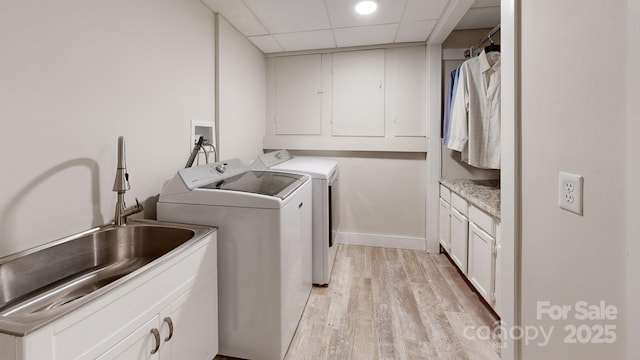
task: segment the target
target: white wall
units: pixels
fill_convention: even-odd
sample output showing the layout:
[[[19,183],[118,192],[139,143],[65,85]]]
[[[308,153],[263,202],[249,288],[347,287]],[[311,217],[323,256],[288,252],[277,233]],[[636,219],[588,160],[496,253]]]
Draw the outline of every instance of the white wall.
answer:
[[[640,152],[640,141],[636,140],[640,132],[640,104],[637,99],[640,94],[640,69],[637,65],[640,61],[640,24],[637,20],[640,16],[640,3],[636,0],[627,0],[627,52],[627,128],[626,132],[627,148],[626,152],[627,188],[627,238],[629,246],[627,257],[627,290],[628,328],[627,332],[628,344],[627,355],[629,359],[634,355],[640,354],[640,329],[640,308],[636,305],[640,303],[640,253],[640,204],[640,167],[638,167],[637,156]]]
[[[0,11],[0,154],[0,185],[0,256],[81,231],[112,220],[116,196],[112,191],[116,164],[117,136],[125,135],[131,190],[125,195],[129,204],[137,197],[141,202],[159,193],[164,182],[183,166],[189,154],[190,119],[214,120],[214,17],[210,10],[196,0],[85,1],[71,0],[60,2],[26,0],[4,2]],[[145,216],[155,217],[153,200]]]
[[[415,249],[425,249],[425,217],[426,162],[424,153],[341,152],[292,151],[293,155],[317,156],[334,160],[339,163],[339,211],[340,217],[338,241],[343,243],[362,244]]]
[[[219,141],[220,160],[238,158],[246,162],[253,161],[262,151],[262,140],[265,133],[266,93],[266,79],[264,54],[226,21],[223,17],[219,14],[218,33],[218,87],[219,99],[218,103],[219,117]]]
[[[626,167],[633,163],[625,161],[628,148],[625,144],[626,133],[625,84],[625,35],[626,3],[603,0],[588,0],[580,3],[541,0],[533,2],[522,1],[522,272],[521,285],[523,326],[543,326],[547,331],[554,326],[551,342],[547,346],[524,345],[523,359],[551,358],[558,359],[620,359],[624,357],[627,311],[625,307],[627,238],[626,233]],[[601,300],[619,310],[618,319],[590,322],[575,320],[575,311],[569,312],[567,320],[551,320],[547,315],[537,318],[537,301],[548,301],[552,304],[574,306],[578,300],[599,306]],[[561,170],[584,175],[584,217],[557,208],[558,174]],[[613,344],[566,344],[562,342],[569,333],[564,326],[606,324],[616,325],[617,341]],[[595,44],[607,44],[601,48]]]

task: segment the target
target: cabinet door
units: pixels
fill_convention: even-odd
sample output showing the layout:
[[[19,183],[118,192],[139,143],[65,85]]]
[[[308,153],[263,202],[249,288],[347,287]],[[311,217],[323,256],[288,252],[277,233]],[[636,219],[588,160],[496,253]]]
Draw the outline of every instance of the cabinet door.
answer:
[[[451,248],[450,255],[452,259],[463,273],[467,274],[467,258],[468,226],[468,218],[452,207],[451,211],[451,230],[450,234],[451,238]]]
[[[176,360],[184,359],[203,360],[209,360],[214,358],[218,351],[217,303],[216,292],[217,286],[216,282],[217,276],[208,276],[206,280],[171,304],[169,308],[162,312],[161,319],[162,323],[160,329],[162,344],[161,360],[171,359]]]
[[[281,135],[291,134],[296,135],[319,135],[321,130],[322,85],[321,78],[321,54],[312,55],[281,57],[276,59],[276,134]]]
[[[373,50],[333,53],[333,92],[332,134],[340,136],[385,136],[384,105],[384,95],[385,53],[383,49]]]
[[[445,200],[441,198],[440,200],[439,217],[439,239],[440,243],[444,249],[448,252],[450,252],[450,228],[451,224],[450,205]]]
[[[426,116],[426,46],[416,46],[414,47],[405,47],[387,50],[390,63],[387,68],[392,67],[391,72],[392,76],[387,78],[387,82],[392,81],[387,87],[387,104],[389,108],[388,113],[393,122],[395,130],[395,136],[426,136],[426,127],[427,123]]]
[[[159,321],[159,317],[155,316],[150,320],[132,333],[122,341],[98,358],[98,360],[159,360],[159,352],[152,353],[157,346],[161,344],[156,342],[162,340],[156,337],[151,333],[152,329],[158,330]]]
[[[468,270],[467,274],[470,281],[482,296],[489,304],[494,305],[494,300],[492,297],[494,286],[495,272],[494,239],[488,234],[473,223],[469,223],[469,249]]]

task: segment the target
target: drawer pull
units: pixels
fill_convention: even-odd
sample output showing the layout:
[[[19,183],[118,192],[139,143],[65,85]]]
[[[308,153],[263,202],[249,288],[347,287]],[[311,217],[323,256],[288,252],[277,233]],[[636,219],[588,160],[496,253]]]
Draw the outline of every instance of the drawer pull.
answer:
[[[160,336],[159,332],[157,328],[153,328],[152,330],[151,328],[151,334],[153,334],[155,341],[155,346],[153,350],[152,350],[150,354],[155,354],[159,350],[160,344]]]
[[[174,330],[174,326],[171,318],[169,317],[165,317],[164,320],[165,324],[166,322],[169,328],[169,333],[165,339],[163,340],[166,342],[170,340],[172,338]]]

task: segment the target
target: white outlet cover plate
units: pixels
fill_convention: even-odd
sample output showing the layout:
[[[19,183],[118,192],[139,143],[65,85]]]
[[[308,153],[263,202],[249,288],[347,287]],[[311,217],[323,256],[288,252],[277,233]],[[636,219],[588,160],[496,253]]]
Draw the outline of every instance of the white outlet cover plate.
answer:
[[[583,176],[562,172],[559,175],[558,206],[561,208],[580,215],[583,215]]]

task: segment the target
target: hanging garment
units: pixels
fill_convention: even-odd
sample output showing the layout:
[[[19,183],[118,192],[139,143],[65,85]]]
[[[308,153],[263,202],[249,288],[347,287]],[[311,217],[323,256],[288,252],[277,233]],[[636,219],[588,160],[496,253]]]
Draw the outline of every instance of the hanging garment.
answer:
[[[459,72],[462,64],[461,62],[450,74],[450,80],[446,95],[445,96],[445,104],[443,120],[443,132],[442,136],[444,145],[447,146],[450,137],[451,121],[451,115],[456,92],[458,84],[459,76]]]
[[[488,54],[483,50],[479,56],[468,60],[461,65],[457,88],[453,101],[453,106],[451,114],[450,135],[447,145],[449,148],[463,153],[463,157],[470,165],[481,168],[500,169],[500,71],[501,65],[499,52],[492,52]]]

